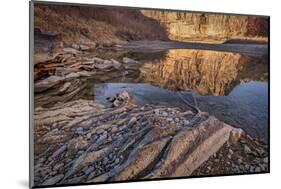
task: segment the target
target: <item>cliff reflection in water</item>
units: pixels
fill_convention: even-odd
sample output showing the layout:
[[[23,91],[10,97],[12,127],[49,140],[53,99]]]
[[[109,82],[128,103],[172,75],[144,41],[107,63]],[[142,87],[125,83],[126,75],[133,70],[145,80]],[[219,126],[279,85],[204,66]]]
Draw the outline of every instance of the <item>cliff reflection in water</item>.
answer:
[[[266,61],[264,58],[248,56],[237,53],[202,50],[172,49],[174,50],[168,50],[164,58],[147,61],[140,67],[140,76],[142,81],[158,86],[172,90],[192,90],[201,95],[206,95],[223,96],[228,95],[237,84],[252,81],[267,81],[268,73],[268,66]]]

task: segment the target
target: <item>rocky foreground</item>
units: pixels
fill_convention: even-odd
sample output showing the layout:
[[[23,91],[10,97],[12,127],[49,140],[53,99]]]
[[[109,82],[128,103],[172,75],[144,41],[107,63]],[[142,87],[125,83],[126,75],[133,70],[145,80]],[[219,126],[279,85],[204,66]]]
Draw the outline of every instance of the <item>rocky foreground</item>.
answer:
[[[234,128],[203,112],[182,111],[177,108],[149,105],[141,107],[134,105],[131,95],[125,91],[115,98],[110,99],[113,104],[113,108],[106,108],[92,101],[84,100],[76,100],[48,108],[36,107],[34,114],[35,185],[53,185],[98,182],[132,180],[203,175],[260,172],[268,170],[268,151],[266,145],[249,137],[240,129]]]

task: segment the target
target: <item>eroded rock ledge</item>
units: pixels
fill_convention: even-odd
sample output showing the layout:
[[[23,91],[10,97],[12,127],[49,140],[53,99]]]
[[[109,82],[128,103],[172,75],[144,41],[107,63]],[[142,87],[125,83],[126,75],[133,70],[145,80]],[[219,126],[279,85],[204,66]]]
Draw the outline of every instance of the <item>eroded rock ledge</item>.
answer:
[[[249,137],[240,129],[234,128],[203,112],[196,113],[189,111],[184,112],[177,108],[149,105],[141,107],[125,102],[119,106],[112,108],[105,108],[91,101],[83,100],[78,100],[47,108],[36,107],[34,115],[35,167],[35,185],[54,185],[93,182],[132,180],[199,175],[204,175],[205,166],[218,161],[223,164],[227,157],[223,156],[212,160],[214,154],[219,154],[223,150],[230,150],[234,153],[238,151],[245,159],[235,159],[235,155],[227,161],[233,164],[250,164],[254,172],[267,171],[267,163],[259,164],[254,163],[250,157],[254,156],[257,159],[266,161],[267,155],[267,150],[265,146]],[[225,174],[236,173],[240,171],[235,168],[227,170]],[[210,169],[208,174],[216,174],[216,169]],[[253,148],[261,150],[259,154]]]

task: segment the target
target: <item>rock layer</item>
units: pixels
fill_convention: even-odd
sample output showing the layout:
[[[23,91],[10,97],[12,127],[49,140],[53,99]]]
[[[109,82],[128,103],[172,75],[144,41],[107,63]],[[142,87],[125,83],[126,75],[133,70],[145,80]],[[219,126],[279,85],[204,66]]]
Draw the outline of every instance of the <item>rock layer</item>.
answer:
[[[240,143],[240,138],[245,135],[241,130],[232,127],[203,112],[196,113],[189,111],[184,112],[177,108],[148,105],[141,107],[125,102],[114,108],[105,108],[91,101],[83,100],[78,100],[47,108],[36,107],[34,114],[35,170],[35,185],[64,184],[71,184],[87,182],[98,182],[132,180],[185,176],[189,176],[226,144],[231,144],[235,146]],[[246,158],[250,150],[245,154]]]
[[[171,40],[188,41],[220,42],[232,39],[239,39],[256,40],[267,41],[268,29],[268,18],[266,17],[245,16],[231,15],[222,14],[200,13],[181,12],[171,11],[149,10],[142,10],[141,12],[146,16],[157,20],[166,28],[168,32],[168,36]]]

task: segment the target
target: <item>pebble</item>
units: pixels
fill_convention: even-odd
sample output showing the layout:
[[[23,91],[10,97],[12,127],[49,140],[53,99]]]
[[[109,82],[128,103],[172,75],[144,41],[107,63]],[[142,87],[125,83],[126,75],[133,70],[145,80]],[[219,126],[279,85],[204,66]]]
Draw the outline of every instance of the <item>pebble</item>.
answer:
[[[107,137],[107,132],[106,134],[102,134],[98,139],[96,142],[98,143],[102,143]]]
[[[134,124],[136,124],[134,123],[138,120],[137,119],[136,117],[132,117],[129,122],[128,125],[129,127],[133,125]]]
[[[238,164],[241,164],[243,162],[242,159],[239,158],[237,161]]]
[[[116,157],[115,162],[117,165],[120,161],[120,159],[118,158],[117,159]]]
[[[263,159],[264,164],[265,163],[268,163],[268,157],[267,157]]]
[[[244,152],[248,154],[252,153],[251,149],[246,145],[244,145]]]
[[[255,170],[255,172],[261,172],[261,168],[260,167],[256,167]]]
[[[159,115],[160,113],[159,109],[155,109],[154,112],[156,115]]]
[[[112,127],[111,131],[112,133],[116,133],[118,131],[118,127],[117,126],[113,126],[115,127]]]
[[[67,146],[65,145],[62,146],[56,151],[52,154],[51,158],[53,159],[57,157],[66,150]]]
[[[166,116],[167,118],[168,114],[167,112],[163,112],[162,114],[165,118]]]
[[[98,137],[97,135],[93,135],[91,138],[91,141],[95,141],[99,138]]]
[[[128,115],[128,113],[127,112],[123,112],[123,113],[119,115],[119,118],[123,119],[127,117]]]
[[[53,168],[53,171],[56,171],[60,169],[64,166],[64,163],[60,163],[56,164]]]
[[[105,130],[103,129],[99,129],[95,132],[98,134],[102,134]]]
[[[76,129],[76,133],[81,134],[83,133],[83,128],[82,127],[79,127]]]
[[[190,121],[189,123],[189,120],[184,120],[184,124],[185,126],[189,125]]]
[[[109,160],[106,156],[103,160],[103,164],[106,165],[108,162]]]
[[[219,159],[215,159],[214,162],[218,163],[219,161]]]
[[[89,133],[86,135],[89,140],[91,137],[91,133]]]
[[[168,117],[170,118],[165,119],[170,122],[173,121],[173,118],[172,118]]]
[[[58,175],[54,177],[52,177],[46,180],[41,184],[43,185],[53,185],[60,181],[64,176],[65,175],[61,174],[59,175]]]

